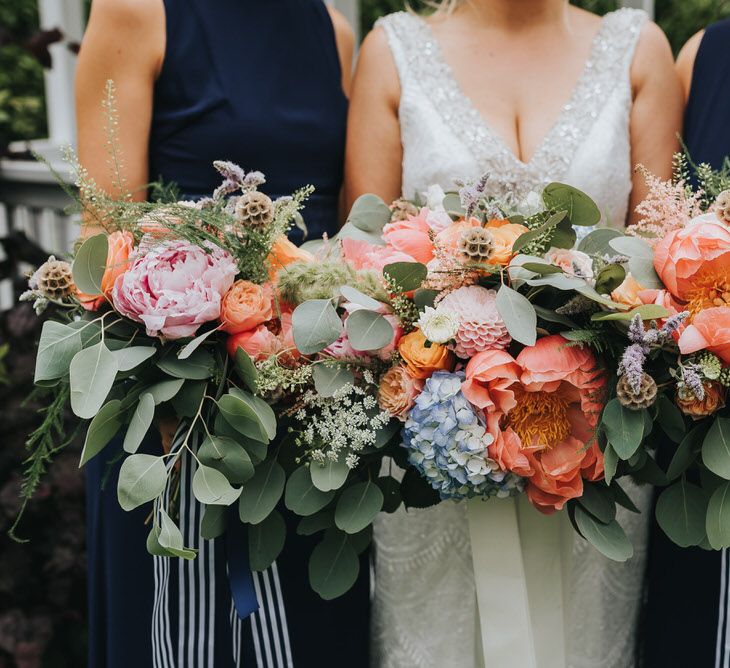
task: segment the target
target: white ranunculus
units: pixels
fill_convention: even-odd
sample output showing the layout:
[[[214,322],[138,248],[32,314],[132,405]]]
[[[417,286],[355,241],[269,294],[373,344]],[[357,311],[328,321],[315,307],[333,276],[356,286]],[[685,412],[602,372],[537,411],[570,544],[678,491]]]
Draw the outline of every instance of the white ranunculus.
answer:
[[[438,310],[432,307],[426,307],[419,319],[417,323],[426,339],[432,343],[443,344],[453,339],[457,332],[460,324],[458,316],[454,312]]]

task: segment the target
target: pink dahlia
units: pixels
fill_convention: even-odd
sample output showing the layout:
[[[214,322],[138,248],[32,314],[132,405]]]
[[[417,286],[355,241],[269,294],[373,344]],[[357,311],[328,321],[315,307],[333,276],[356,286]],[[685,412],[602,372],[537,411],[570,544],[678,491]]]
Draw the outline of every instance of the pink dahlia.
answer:
[[[496,306],[496,291],[478,286],[465,286],[447,294],[438,304],[438,311],[448,311],[456,314],[460,322],[452,347],[457,356],[464,359],[469,359],[479,352],[490,349],[501,349],[509,345],[511,338]]]
[[[236,261],[229,253],[212,244],[209,251],[184,241],[171,241],[156,246],[143,254],[138,253],[133,256],[130,268],[116,279],[112,293],[112,299],[115,307],[121,314],[145,325],[149,336],[162,336],[171,339],[193,336],[200,325],[220,318],[222,296],[232,287],[237,271]]]

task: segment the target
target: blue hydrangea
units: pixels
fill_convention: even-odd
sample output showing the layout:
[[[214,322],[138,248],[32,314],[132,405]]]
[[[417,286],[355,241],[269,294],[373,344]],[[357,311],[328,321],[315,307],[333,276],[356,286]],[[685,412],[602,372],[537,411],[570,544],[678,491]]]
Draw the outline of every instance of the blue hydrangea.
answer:
[[[493,496],[504,497],[519,493],[522,489],[522,479],[500,469],[496,462],[488,457],[487,449],[494,438],[486,431],[483,419],[461,391],[464,373],[436,372],[426,381],[425,386],[407,417],[403,434],[403,445],[410,451],[409,461],[430,483],[434,489],[438,490],[442,499],[459,499],[476,496]]]

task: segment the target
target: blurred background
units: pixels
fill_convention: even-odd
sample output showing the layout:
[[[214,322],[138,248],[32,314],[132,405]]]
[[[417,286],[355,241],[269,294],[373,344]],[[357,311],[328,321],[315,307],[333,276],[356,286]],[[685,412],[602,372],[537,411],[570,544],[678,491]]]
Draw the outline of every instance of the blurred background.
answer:
[[[15,299],[24,288],[23,274],[46,259],[47,254],[69,252],[75,235],[73,215],[66,210],[69,203],[46,168],[32,160],[31,150],[41,153],[64,177],[68,176],[60,159],[60,147],[73,142],[73,67],[88,9],[88,0],[0,0],[0,424],[4,441],[0,453],[0,668],[79,668],[85,664],[85,626],[83,486],[77,467],[78,452],[71,447],[57,459],[18,532],[29,543],[17,544],[6,536],[18,509],[25,440],[37,422],[37,404],[23,401],[32,391],[34,349],[40,323],[26,305],[18,306]],[[668,36],[675,53],[695,31],[730,14],[730,0],[582,0],[574,4],[601,14],[625,4],[649,9]],[[367,34],[378,17],[403,8],[403,0],[337,0],[333,3],[345,12],[360,36]],[[422,9],[424,3],[413,0],[413,8]]]

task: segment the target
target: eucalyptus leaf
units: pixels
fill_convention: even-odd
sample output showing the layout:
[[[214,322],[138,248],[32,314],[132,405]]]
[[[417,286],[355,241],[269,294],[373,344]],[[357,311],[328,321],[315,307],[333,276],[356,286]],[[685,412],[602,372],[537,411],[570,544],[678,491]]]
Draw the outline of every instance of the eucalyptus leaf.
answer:
[[[577,325],[571,319],[566,316],[544,307],[537,305],[532,305],[539,319],[545,320],[545,321],[563,325],[571,328],[576,329]]]
[[[660,495],[656,504],[656,518],[661,528],[672,541],[681,547],[688,547],[697,545],[706,537],[706,517],[708,504],[707,499],[700,488],[683,479],[664,490]]]
[[[589,255],[596,256],[613,255],[614,251],[609,244],[610,240],[620,236],[623,236],[621,232],[615,229],[605,227],[596,229],[592,231],[582,239],[577,248],[579,250]]]
[[[167,478],[167,472],[163,458],[145,454],[133,454],[126,458],[122,464],[120,471],[117,490],[119,502],[123,509],[129,511],[159,496],[164,490]]]
[[[338,528],[349,534],[354,534],[361,531],[371,524],[373,520],[383,507],[384,499],[382,491],[375,483],[368,481],[353,485],[344,490],[337,503],[335,514],[335,522]]]
[[[565,291],[571,291],[586,285],[586,281],[580,277],[572,276],[562,273],[545,274],[538,278],[528,279],[524,282],[533,287],[548,286]]]
[[[355,200],[346,222],[367,233],[380,235],[385,225],[390,222],[391,214],[390,208],[387,205],[381,198],[373,194],[364,194]]]
[[[361,241],[378,246],[384,246],[385,242],[382,238],[381,233],[363,231],[350,222],[348,222],[342,226],[337,234],[334,238],[335,240],[350,239],[357,241]]]
[[[114,356],[116,357],[119,371],[126,372],[133,370],[155,354],[156,350],[153,346],[132,346],[113,351]]]
[[[394,334],[393,326],[382,314],[364,309],[359,309],[349,314],[346,320],[345,325],[349,343],[355,351],[371,351],[378,350],[392,343]]]
[[[535,345],[536,337],[537,315],[533,306],[526,297],[506,285],[502,285],[497,292],[496,301],[496,307],[510,335],[517,341],[527,346]]]
[[[139,402],[133,414],[126,432],[123,444],[123,449],[127,452],[132,454],[136,452],[141,444],[151,425],[155,414],[155,406],[154,399],[150,393],[146,392],[140,396]]]
[[[584,483],[582,496],[577,499],[578,503],[601,523],[607,524],[614,520],[616,515],[616,508],[612,493],[606,485],[600,484]]]
[[[210,505],[219,505],[228,506],[237,501],[241,493],[241,488],[234,488],[230,483],[223,473],[218,470],[202,464],[198,466],[193,477],[192,486],[193,493],[196,499],[202,503]]]
[[[339,390],[346,386],[354,384],[354,373],[345,367],[335,366],[329,366],[325,364],[315,364],[312,369],[312,374],[315,387],[318,394],[325,398],[332,397]]]
[[[640,316],[642,320],[648,320],[659,319],[668,317],[670,313],[665,307],[655,304],[647,304],[633,308],[629,311],[614,313],[597,313],[592,315],[591,321],[631,321],[636,315]]]
[[[169,401],[174,398],[183,386],[185,382],[184,379],[170,379],[172,380],[161,381],[150,386],[146,391],[152,395],[156,405]]]
[[[706,519],[706,531],[707,537],[712,548],[716,550],[730,547],[730,482],[725,482],[714,491],[709,501]]]
[[[198,380],[204,380],[210,378],[215,367],[215,362],[212,355],[207,351],[201,348],[198,348],[185,358],[182,359],[172,354],[166,356],[157,362],[157,366],[167,374],[175,378]]]
[[[423,312],[426,307],[434,307],[435,299],[439,293],[438,291],[424,288],[418,288],[414,294],[414,302],[420,313]]]
[[[383,270],[383,274],[391,280],[400,291],[405,292],[415,291],[420,288],[427,276],[428,272],[427,268],[424,264],[417,262],[397,262],[386,265]]]
[[[234,360],[236,372],[249,390],[254,393],[257,392],[258,386],[257,387],[258,372],[252,359],[248,353],[243,348],[239,347],[236,351]]]
[[[259,572],[263,571],[271,565],[280,554],[284,546],[286,535],[286,525],[280,513],[274,510],[268,517],[258,524],[252,526],[248,528],[249,560],[251,570]]]
[[[195,550],[183,546],[183,540],[182,535],[178,527],[165,511],[161,508],[160,513],[161,526],[158,536],[159,545],[173,555],[187,560],[191,560],[195,558],[196,554]]]
[[[564,273],[562,268],[551,264],[540,262],[526,262],[521,265],[524,269],[540,275],[555,274]]]
[[[206,392],[208,384],[205,380],[199,381],[186,381],[180,389],[171,400],[172,407],[178,417],[194,418],[197,413]]]
[[[292,315],[292,330],[295,343],[299,352],[305,355],[309,355],[319,352],[336,341],[342,332],[342,322],[330,300],[323,299],[309,300],[297,306]]]
[[[676,479],[685,472],[694,461],[701,447],[705,431],[702,426],[695,426],[683,439],[677,448],[667,469],[666,475],[670,481]]]
[[[335,526],[333,509],[325,509],[313,515],[301,518],[296,530],[298,535],[309,536]]]
[[[253,478],[244,484],[239,501],[239,516],[242,522],[250,524],[257,524],[267,517],[274,509],[282,496],[286,480],[286,476],[282,467],[274,458],[256,467]]]
[[[601,294],[610,294],[623,283],[626,277],[626,272],[623,266],[619,264],[609,264],[602,269],[596,277],[595,290]]]
[[[716,417],[703,442],[702,449],[702,461],[708,469],[725,480],[730,480],[730,418]]]
[[[310,583],[313,589],[325,600],[331,600],[340,596],[349,590],[356,582],[359,572],[359,559],[356,551],[351,543],[347,534],[334,530],[328,530],[325,534],[324,538],[314,549],[310,557],[308,570]]]
[[[189,342],[178,352],[177,357],[182,360],[189,358],[192,353],[209,337],[218,330],[212,329],[196,337]]]
[[[654,266],[653,259],[649,259],[638,257],[631,257],[628,263],[628,269],[632,277],[646,289],[661,289],[665,286],[655,271]]]
[[[381,308],[383,304],[353,287],[348,285],[344,285],[340,287],[340,293],[348,302],[356,304],[370,310],[377,310]]]
[[[630,497],[623,489],[616,480],[610,485],[610,489],[617,504],[633,513],[638,514],[641,512]]]
[[[214,505],[206,505],[204,511],[200,527],[200,533],[201,537],[207,540],[212,540],[224,534],[227,527],[228,515],[228,509],[226,506]]]
[[[334,497],[334,490],[324,492],[318,489],[314,484],[310,473],[309,466],[304,465],[297,468],[287,481],[284,500],[287,508],[298,515],[303,516],[309,516],[323,509]]]
[[[122,410],[120,400],[114,399],[106,403],[98,412],[89,425],[81,455],[79,467],[83,466],[106,447],[122,426]]]
[[[619,562],[624,562],[633,556],[633,548],[623,529],[615,519],[607,523],[600,522],[580,506],[575,507],[575,520],[582,536],[607,558]]]
[[[72,268],[74,283],[80,291],[89,295],[102,295],[102,280],[106,269],[108,254],[108,240],[105,232],[87,238],[80,247],[76,254]]]
[[[664,432],[673,442],[678,443],[686,436],[686,428],[684,418],[677,406],[663,393],[658,396],[656,403],[657,412],[657,421]]]
[[[388,513],[393,513],[400,507],[402,500],[400,489],[400,482],[392,476],[383,476],[376,479],[375,482],[381,489],[384,498],[382,511]]]
[[[600,211],[594,201],[587,195],[574,187],[564,184],[555,182],[547,185],[543,190],[542,197],[545,204],[548,208],[566,212],[571,224],[578,226],[593,226],[598,224],[601,219]]]
[[[72,358],[82,349],[82,340],[80,332],[73,328],[48,319],[43,325],[36,358],[34,383],[56,379],[66,376],[69,372],[69,368]]]
[[[328,492],[339,489],[346,481],[350,471],[342,456],[335,461],[328,459],[323,465],[313,461],[310,467],[310,473],[312,482],[317,489],[323,492]]]
[[[631,458],[641,445],[644,433],[644,412],[631,410],[621,405],[615,397],[605,407],[602,418],[602,423],[611,446],[620,459],[627,460]]]
[[[617,470],[619,458],[611,444],[609,442],[604,451],[604,469],[605,479],[608,484],[611,484]]]
[[[629,236],[620,236],[611,240],[609,244],[613,250],[620,254],[631,258],[635,257],[653,261],[654,256],[654,252],[647,242],[637,237]]]
[[[225,419],[236,429],[245,436],[261,442],[268,443],[276,436],[277,426],[276,416],[268,403],[259,397],[233,387],[228,394],[223,396],[218,403]]]
[[[244,447],[231,438],[212,435],[206,437],[198,450],[198,457],[203,464],[215,469],[224,475],[231,484],[243,484],[252,478],[254,474],[254,466],[248,453]]]
[[[96,415],[105,401],[114,383],[118,369],[118,361],[114,354],[101,342],[78,352],[71,361],[69,370],[70,376],[71,406],[75,415],[83,419],[90,419]]]

